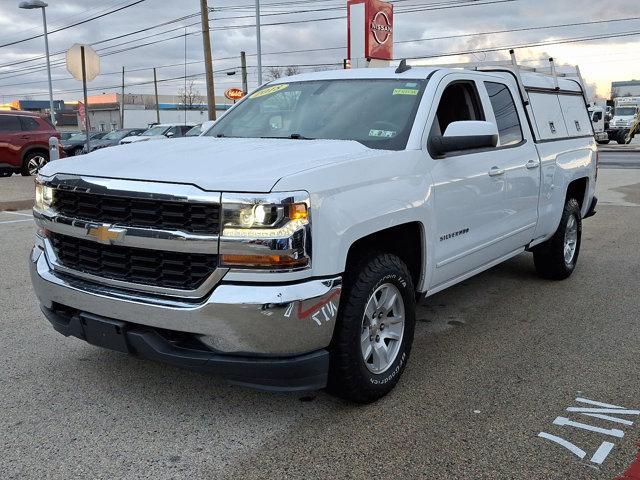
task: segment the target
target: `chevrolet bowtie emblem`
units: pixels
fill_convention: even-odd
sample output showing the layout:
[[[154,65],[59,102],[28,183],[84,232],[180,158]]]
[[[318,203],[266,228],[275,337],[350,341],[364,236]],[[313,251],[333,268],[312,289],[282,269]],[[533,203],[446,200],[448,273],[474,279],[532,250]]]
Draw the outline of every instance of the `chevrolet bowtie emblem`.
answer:
[[[117,229],[106,225],[95,227],[89,227],[87,234],[88,236],[92,237],[99,242],[109,244],[116,240],[120,239],[124,233],[124,229]]]

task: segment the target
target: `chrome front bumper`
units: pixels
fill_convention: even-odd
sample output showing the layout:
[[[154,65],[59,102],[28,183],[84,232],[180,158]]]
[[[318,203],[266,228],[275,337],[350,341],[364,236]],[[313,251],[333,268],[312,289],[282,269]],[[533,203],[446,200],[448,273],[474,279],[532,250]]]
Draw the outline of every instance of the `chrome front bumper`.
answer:
[[[102,316],[135,324],[198,335],[200,340],[214,351],[225,354],[237,354],[279,356],[303,354],[327,347],[332,338],[341,292],[341,278],[313,280],[295,284],[283,285],[218,284],[208,296],[196,301],[155,297],[105,286],[55,271],[50,264],[41,246],[36,245],[31,253],[30,268],[32,281],[37,297],[43,306],[50,309],[55,305],[76,309],[81,312]]]

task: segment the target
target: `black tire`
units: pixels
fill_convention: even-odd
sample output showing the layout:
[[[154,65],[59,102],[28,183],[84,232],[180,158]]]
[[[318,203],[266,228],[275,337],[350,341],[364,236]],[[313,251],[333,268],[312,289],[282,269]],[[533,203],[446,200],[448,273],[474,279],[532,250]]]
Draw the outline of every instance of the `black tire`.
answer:
[[[13,171],[11,170],[0,170],[0,178],[9,177],[13,175]]]
[[[31,176],[30,168],[29,164],[31,160],[37,157],[41,157],[44,158],[44,163],[40,166],[44,166],[49,160],[49,155],[47,151],[34,151],[27,153],[23,160],[23,164],[21,168],[20,172],[22,176]]]
[[[610,140],[605,140],[607,141],[598,141],[597,143],[601,145],[608,145],[610,142]]]
[[[533,249],[534,262],[538,275],[545,279],[558,280],[563,280],[571,276],[575,269],[579,255],[581,243],[582,224],[581,211],[578,201],[573,198],[569,198],[566,202],[558,229],[552,238]],[[572,217],[576,223],[576,231],[577,235],[574,254],[569,262],[565,257],[565,240],[567,231]]]
[[[336,327],[330,350],[330,365],[328,385],[328,391],[337,396],[353,402],[365,404],[374,402],[388,394],[398,382],[408,361],[413,340],[415,324],[415,292],[411,276],[405,264],[396,256],[388,254],[372,254],[359,262],[345,274],[345,279]],[[400,293],[404,312],[404,328],[394,360],[382,373],[376,374],[367,367],[361,347],[361,339],[366,328],[372,328],[363,325],[367,303],[375,292],[390,284]],[[380,317],[378,328],[382,326],[385,317]],[[381,339],[387,345],[387,339]]]
[[[77,156],[83,154],[83,148],[85,147],[77,147],[79,148],[75,148],[72,152],[72,156]]]

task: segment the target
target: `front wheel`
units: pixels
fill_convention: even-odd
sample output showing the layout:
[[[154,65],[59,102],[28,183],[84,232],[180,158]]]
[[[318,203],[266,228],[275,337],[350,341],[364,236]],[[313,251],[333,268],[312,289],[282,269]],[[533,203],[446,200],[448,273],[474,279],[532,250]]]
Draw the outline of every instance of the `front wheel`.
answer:
[[[535,267],[539,275],[543,278],[555,280],[563,280],[569,277],[575,269],[580,251],[582,227],[581,211],[579,203],[573,197],[566,202],[558,229],[552,238],[533,249]]]
[[[396,385],[406,366],[412,345],[415,325],[415,292],[411,276],[405,264],[395,255],[381,254],[367,258],[346,274],[343,294],[331,351],[328,390],[336,396],[359,403],[371,403],[388,394]]]
[[[43,167],[49,162],[49,158],[47,153],[39,152],[33,152],[26,155],[21,172],[22,176],[27,176],[36,175],[42,167]]]

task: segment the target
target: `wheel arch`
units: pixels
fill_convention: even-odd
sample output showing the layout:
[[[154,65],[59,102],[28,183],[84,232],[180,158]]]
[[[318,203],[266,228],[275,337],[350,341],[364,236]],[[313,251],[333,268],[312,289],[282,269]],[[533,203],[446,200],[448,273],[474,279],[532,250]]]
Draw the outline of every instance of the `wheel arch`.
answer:
[[[27,157],[30,153],[38,152],[43,153],[47,156],[48,159],[49,155],[49,151],[47,146],[42,145],[33,145],[24,149],[24,150],[21,157],[21,165],[24,165],[24,163]]]
[[[419,291],[424,282],[426,259],[426,230],[424,224],[418,221],[412,221],[373,232],[356,239],[350,246],[347,252],[346,259],[345,271],[356,265],[371,252],[389,253],[397,256],[405,263],[411,274],[415,290]]]

